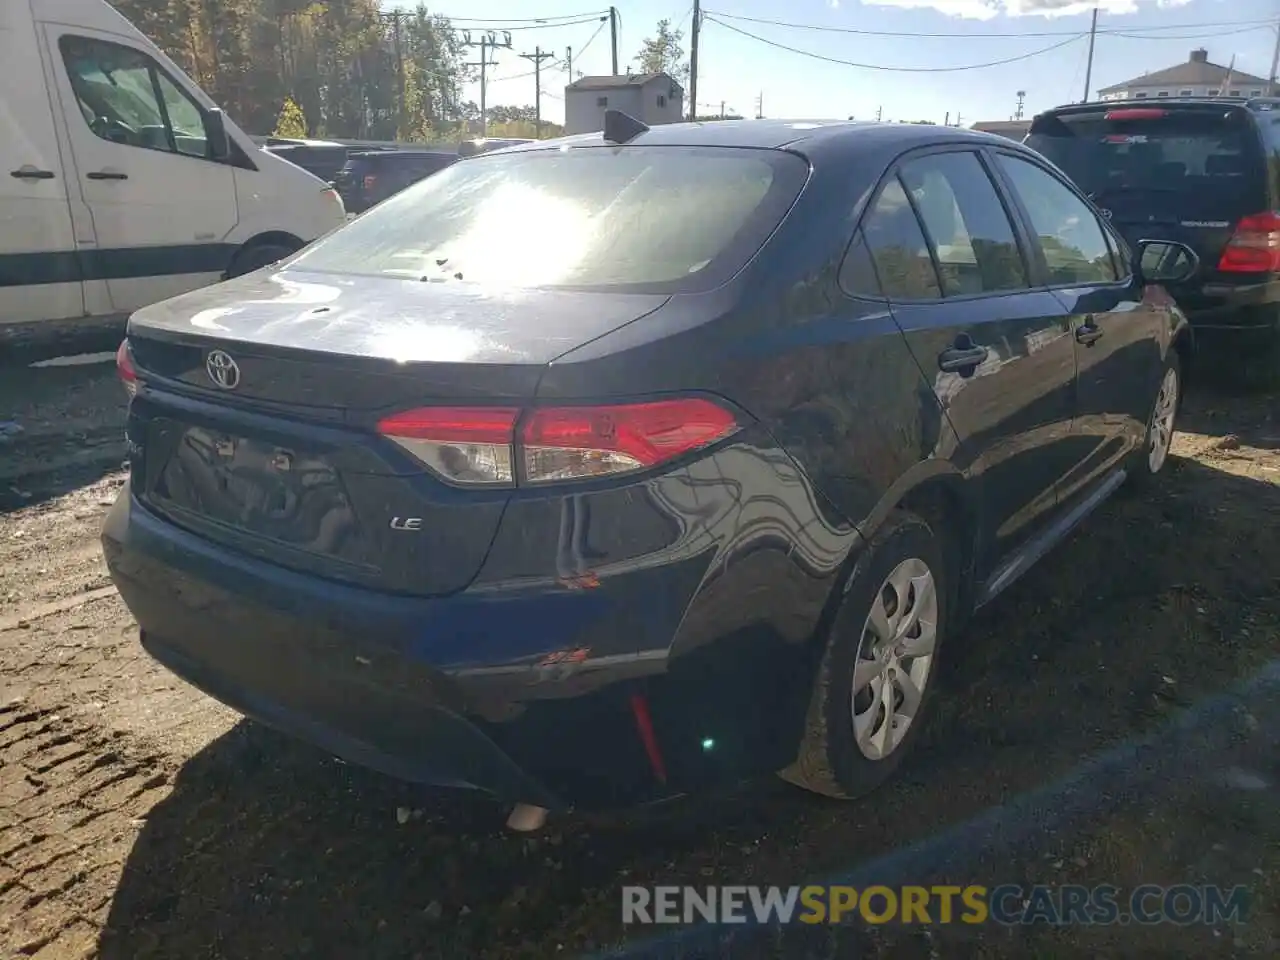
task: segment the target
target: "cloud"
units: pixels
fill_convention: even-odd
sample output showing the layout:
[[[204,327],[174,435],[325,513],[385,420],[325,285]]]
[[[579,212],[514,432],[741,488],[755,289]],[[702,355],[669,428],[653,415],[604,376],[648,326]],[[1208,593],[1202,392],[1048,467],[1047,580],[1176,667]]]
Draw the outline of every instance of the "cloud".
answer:
[[[1103,14],[1125,14],[1137,12],[1140,6],[1173,7],[1184,6],[1192,0],[862,0],[864,5],[936,10],[947,16],[966,19],[989,20],[1003,14],[1011,17],[1026,16],[1056,17],[1090,12],[1096,6]]]

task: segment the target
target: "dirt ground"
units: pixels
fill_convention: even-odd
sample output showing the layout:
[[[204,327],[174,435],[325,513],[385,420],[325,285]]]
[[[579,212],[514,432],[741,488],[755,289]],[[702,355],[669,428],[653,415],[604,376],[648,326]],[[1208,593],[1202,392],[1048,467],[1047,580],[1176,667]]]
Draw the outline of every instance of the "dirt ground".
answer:
[[[1154,495],[1116,498],[971,626],[959,644],[930,736],[900,781],[857,805],[830,803],[771,782],[613,817],[566,818],[533,840],[502,833],[502,810],[471,795],[430,793],[347,766],[248,723],[166,674],[141,652],[130,617],[109,585],[96,540],[101,519],[121,483],[123,400],[109,364],[69,368],[0,370],[0,956],[121,960],[280,957],[428,958],[569,956],[627,945],[632,955],[784,957],[1220,957],[1280,955],[1280,397],[1191,396],[1169,471]],[[1247,923],[1215,926],[796,928],[701,941],[686,933],[621,927],[621,884],[797,884],[838,878],[885,883],[1245,884],[1253,893]]]

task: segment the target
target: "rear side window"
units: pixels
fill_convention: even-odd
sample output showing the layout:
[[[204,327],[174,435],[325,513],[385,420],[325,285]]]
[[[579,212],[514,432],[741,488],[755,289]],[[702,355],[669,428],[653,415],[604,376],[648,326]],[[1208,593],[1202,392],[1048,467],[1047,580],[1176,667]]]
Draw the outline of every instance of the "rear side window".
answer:
[[[1011,223],[993,185],[977,156],[968,152],[948,152],[910,161],[902,167],[901,178],[910,190],[936,256],[945,296],[971,295],[1027,288],[1028,280]]]
[[[451,278],[510,287],[541,287],[672,293],[711,289],[744,267],[785,215],[808,177],[809,165],[796,155],[772,150],[666,147],[588,147],[481,155],[450,166],[408,188],[377,209],[310,247],[295,263],[302,269],[431,281]]]
[[[1118,277],[1105,232],[1090,207],[1057,178],[1033,163],[1003,153],[998,155],[998,161],[1010,178],[1027,210],[1050,274],[1050,283],[1055,285],[1104,283],[1116,281]]]
[[[1249,112],[1241,109],[1205,110],[1169,109],[1154,106],[1079,116],[1054,114],[1037,119],[1026,143],[1057,165],[1092,199],[1119,214],[1175,211],[1187,215],[1213,206],[1229,217],[1266,208],[1263,152]]]
[[[936,270],[923,232],[901,182],[895,177],[887,182],[863,223],[863,232],[875,266],[883,296],[896,300],[936,299],[942,294]]]
[[[872,257],[863,233],[859,229],[840,268],[839,281],[841,288],[852,295],[880,299],[882,296]]]

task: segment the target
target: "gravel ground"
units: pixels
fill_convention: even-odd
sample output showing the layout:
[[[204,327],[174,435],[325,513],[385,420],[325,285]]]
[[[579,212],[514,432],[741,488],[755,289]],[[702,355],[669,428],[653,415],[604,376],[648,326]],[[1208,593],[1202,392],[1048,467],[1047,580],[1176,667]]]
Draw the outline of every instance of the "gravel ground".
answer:
[[[619,887],[625,883],[800,883],[843,876],[894,883],[1189,883],[1246,884],[1254,891],[1248,923],[1216,927],[793,929],[701,944],[668,938],[660,947],[673,955],[836,957],[1277,956],[1280,942],[1280,616],[1280,398],[1191,397],[1167,476],[1151,497],[1115,499],[970,627],[944,680],[948,687],[931,734],[901,780],[858,805],[833,804],[772,782],[611,817],[566,818],[531,840],[501,832],[502,810],[470,795],[427,792],[352,768],[246,722],[168,675],[141,653],[131,619],[109,584],[96,540],[101,519],[121,483],[123,408],[110,365],[0,371],[0,420],[21,427],[0,429],[0,956],[143,958],[359,957],[364,958],[563,956],[639,942],[649,932],[621,927]]]

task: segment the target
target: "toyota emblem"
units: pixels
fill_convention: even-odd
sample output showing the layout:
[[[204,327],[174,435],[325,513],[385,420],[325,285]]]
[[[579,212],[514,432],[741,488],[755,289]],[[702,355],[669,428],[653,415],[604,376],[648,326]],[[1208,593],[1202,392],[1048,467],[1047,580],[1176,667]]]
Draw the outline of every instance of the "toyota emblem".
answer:
[[[209,353],[206,359],[206,371],[211,381],[220,389],[229,390],[235,389],[239,385],[241,373],[238,365],[232,357],[223,350],[214,350]]]

